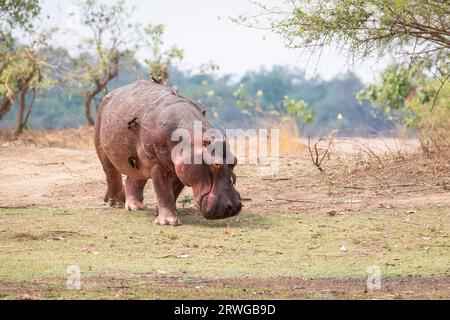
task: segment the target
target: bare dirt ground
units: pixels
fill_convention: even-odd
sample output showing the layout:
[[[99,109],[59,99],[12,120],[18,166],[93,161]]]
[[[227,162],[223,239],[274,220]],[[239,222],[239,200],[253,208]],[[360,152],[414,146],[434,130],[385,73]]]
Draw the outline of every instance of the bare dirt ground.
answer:
[[[312,165],[307,148],[298,153],[282,156],[279,173],[272,176],[259,176],[255,166],[242,165],[237,168],[238,183],[237,187],[245,203],[244,214],[275,214],[282,213],[307,215],[343,216],[356,217],[360,212],[408,213],[442,207],[447,216],[450,203],[449,181],[450,177],[450,162],[425,160],[405,155],[415,147],[411,142],[370,141],[370,149],[363,140],[344,139],[330,153],[324,163],[322,172]],[[428,276],[395,277],[388,280],[382,290],[376,294],[368,293],[365,284],[365,279],[360,277],[308,278],[271,277],[263,279],[254,276],[225,279],[208,278],[204,274],[195,279],[172,277],[165,277],[163,281],[154,276],[150,276],[155,286],[136,285],[146,274],[117,277],[91,276],[84,279],[85,286],[92,289],[84,296],[75,295],[71,292],[58,290],[54,291],[55,282],[65,280],[47,280],[43,277],[23,281],[0,279],[0,291],[7,292],[4,298],[159,298],[163,290],[166,297],[187,298],[219,297],[234,298],[450,298],[450,279],[447,273]],[[90,129],[72,129],[53,132],[26,133],[19,141],[0,140],[0,210],[43,208],[93,210],[107,209],[102,200],[106,186],[102,169],[92,146]],[[153,214],[155,202],[152,186],[148,184],[145,194],[145,201]],[[446,225],[442,230],[446,259],[450,263]],[[209,287],[208,291],[197,294],[195,289]],[[191,194],[191,190],[185,190],[182,196]]]
[[[43,280],[30,283],[11,283],[5,284],[5,289],[18,293],[15,298],[28,300],[33,299],[66,299],[77,298],[88,299],[100,295],[107,299],[159,299],[163,296],[168,298],[201,300],[207,297],[231,299],[366,299],[443,299],[448,298],[449,278],[437,278],[415,277],[385,280],[381,290],[368,292],[365,278],[333,278],[317,279],[280,277],[264,279],[252,278],[224,279],[189,278],[173,277],[156,277],[143,274],[131,277],[118,277],[114,278],[102,277],[84,279],[83,286],[88,293],[84,296],[75,295],[70,291],[55,290],[55,283]],[[151,282],[152,286],[147,285]]]
[[[294,212],[300,209],[302,212],[353,211],[383,207],[394,207],[412,209],[418,205],[433,204],[443,205],[450,204],[450,183],[449,179],[450,161],[445,162],[420,161],[413,158],[405,160],[401,153],[416,146],[412,141],[347,139],[338,142],[332,154],[340,161],[329,161],[329,176],[320,173],[312,164],[306,146],[300,153],[284,155],[280,160],[280,169],[275,176],[260,176],[255,165],[241,165],[237,170],[239,192],[246,203],[246,212]],[[15,142],[1,142],[0,153],[0,207],[17,207],[46,206],[92,208],[104,207],[101,200],[106,186],[103,171],[96,155],[88,129],[71,129],[52,133],[33,135],[31,139],[26,136]],[[156,202],[151,184],[148,184],[145,193],[146,202],[150,207]],[[366,147],[370,152],[389,155],[389,160],[373,158],[368,161]],[[332,182],[332,176],[344,171],[346,177]],[[399,153],[399,158],[390,157],[389,153]],[[191,194],[190,190],[185,190],[184,195]],[[384,162],[381,167],[376,161]],[[349,175],[346,171],[356,171]],[[355,155],[365,151],[364,155]]]

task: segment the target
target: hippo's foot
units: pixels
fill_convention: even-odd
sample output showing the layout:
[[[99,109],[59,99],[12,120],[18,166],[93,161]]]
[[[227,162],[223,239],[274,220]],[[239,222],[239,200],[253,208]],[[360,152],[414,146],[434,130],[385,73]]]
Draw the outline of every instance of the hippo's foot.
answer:
[[[128,197],[126,200],[125,205],[125,210],[132,211],[136,211],[145,210],[146,208],[146,206],[140,201],[132,197]]]
[[[124,194],[114,195],[116,196],[111,196],[107,193],[104,198],[104,202],[108,204],[109,204],[110,207],[117,208],[123,208],[125,204],[125,196]]]
[[[156,210],[158,211],[158,215],[154,222],[157,225],[161,225],[180,226],[181,222],[177,215],[167,210]]]

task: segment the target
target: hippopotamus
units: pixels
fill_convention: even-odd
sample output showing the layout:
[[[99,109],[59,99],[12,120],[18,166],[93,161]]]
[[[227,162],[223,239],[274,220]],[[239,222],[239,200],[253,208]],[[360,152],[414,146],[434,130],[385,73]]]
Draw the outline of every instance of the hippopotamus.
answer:
[[[144,188],[148,180],[152,180],[153,186],[157,201],[157,216],[155,223],[161,225],[181,225],[176,208],[177,199],[185,187],[191,187],[193,191],[193,199],[206,219],[221,219],[235,216],[241,211],[242,205],[240,196],[235,188],[236,178],[234,171],[237,161],[231,152],[225,137],[221,139],[205,135],[213,127],[207,120],[202,106],[190,99],[181,96],[177,89],[168,87],[149,80],[141,80],[131,84],[115,89],[105,96],[99,107],[96,118],[94,139],[97,154],[106,176],[107,188],[104,201],[115,207],[122,207],[130,211],[145,210],[143,195]],[[193,138],[189,145],[192,150],[192,157],[183,156],[184,151],[177,152],[175,148],[180,141],[173,141],[173,132],[182,129]],[[202,155],[212,143],[223,145],[223,153],[210,154],[210,161],[183,161],[198,155]],[[196,125],[201,127],[200,143],[196,143],[194,129]],[[123,185],[122,175],[127,176]],[[232,161],[224,161],[231,157]]]

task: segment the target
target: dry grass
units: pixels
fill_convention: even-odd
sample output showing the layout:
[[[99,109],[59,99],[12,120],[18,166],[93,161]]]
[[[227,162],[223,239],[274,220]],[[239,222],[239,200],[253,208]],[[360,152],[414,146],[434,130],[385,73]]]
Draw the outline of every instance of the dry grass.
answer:
[[[79,127],[81,128],[76,128],[52,130],[26,130],[23,134],[18,137],[15,135],[14,130],[8,129],[0,130],[0,145],[14,145],[19,146],[32,145],[42,147],[54,147],[74,149],[85,149],[93,146],[93,127]]]
[[[401,189],[401,192],[430,190],[439,189],[449,190],[450,174],[450,154],[436,153],[432,156],[424,154],[418,141],[402,141],[394,139],[379,139],[375,141],[351,138],[340,138],[332,141],[325,139],[319,145],[318,152],[320,157],[325,156],[320,169],[322,178],[330,187],[356,189],[370,189],[385,190]],[[314,149],[313,156],[317,155]]]
[[[294,123],[289,121],[286,121],[281,123],[279,127],[280,131],[280,154],[283,156],[290,154],[300,153],[305,150],[301,137],[300,130]]]

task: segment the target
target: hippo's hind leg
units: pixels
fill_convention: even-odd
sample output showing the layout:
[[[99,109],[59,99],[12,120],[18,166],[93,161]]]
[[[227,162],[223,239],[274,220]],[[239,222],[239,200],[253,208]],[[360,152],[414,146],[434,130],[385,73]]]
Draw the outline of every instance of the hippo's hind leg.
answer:
[[[125,194],[126,198],[125,209],[131,211],[143,210],[146,208],[143,202],[144,197],[143,196],[144,188],[148,180],[136,180],[128,176],[125,183]]]
[[[106,155],[101,148],[97,148],[97,152],[99,159],[101,163],[106,176],[107,184],[107,189],[106,193],[104,197],[104,202],[108,203],[112,207],[123,208],[125,203],[125,195],[124,188],[122,180],[122,176],[119,171],[115,168],[109,160]]]
[[[155,220],[155,224],[176,226],[181,224],[176,212],[174,182],[174,178],[168,174],[168,173],[163,167],[159,165],[155,165],[152,169],[151,176],[153,184],[157,199],[157,209],[158,215]]]
[[[176,179],[173,183],[173,189],[175,205],[176,205],[177,200],[179,197],[185,186],[184,185],[179,179]],[[178,214],[178,210],[176,210],[177,212]]]

